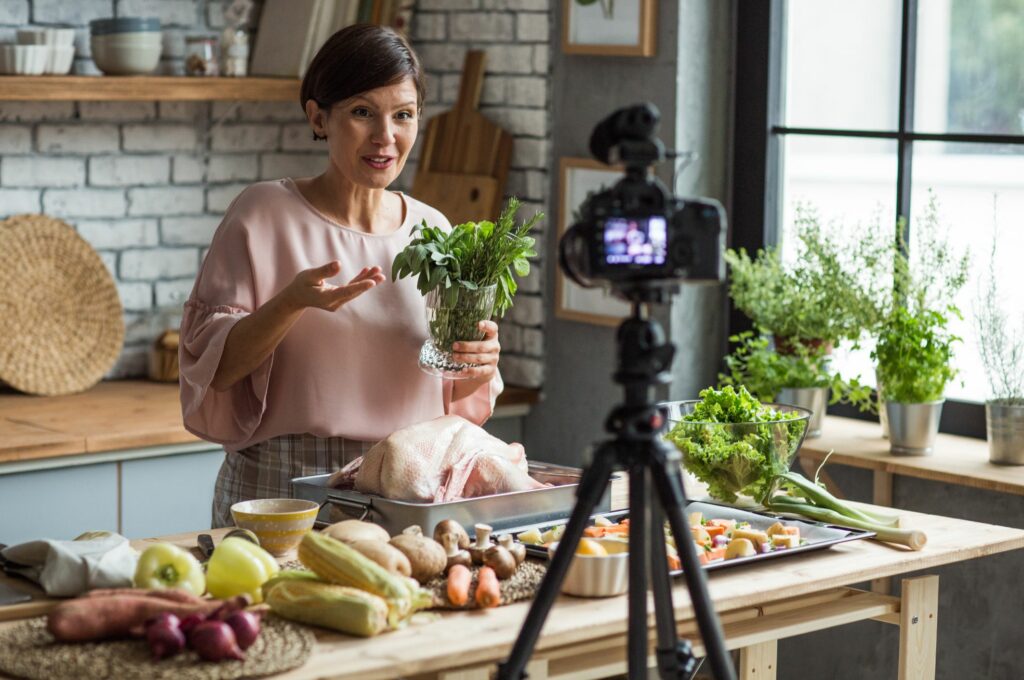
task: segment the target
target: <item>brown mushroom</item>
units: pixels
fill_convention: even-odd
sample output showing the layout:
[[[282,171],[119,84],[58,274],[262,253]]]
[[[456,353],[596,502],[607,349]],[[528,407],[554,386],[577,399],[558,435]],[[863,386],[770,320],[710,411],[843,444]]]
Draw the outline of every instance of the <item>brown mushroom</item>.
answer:
[[[450,519],[439,521],[434,529],[433,536],[434,540],[443,545],[445,544],[441,537],[447,534],[454,534],[457,538],[458,548],[464,550],[468,549],[471,542],[468,534],[464,528],[460,523]]]
[[[498,544],[510,552],[515,559],[517,565],[521,564],[525,561],[526,555],[526,549],[523,544],[515,542],[511,534],[504,534],[498,538]]]
[[[458,537],[453,533],[446,533],[441,535],[441,543],[445,550],[447,558],[447,563],[445,569],[445,574],[456,564],[460,564],[468,568],[472,567],[472,559],[470,553],[466,550],[460,548],[458,542]]]
[[[476,539],[469,549],[472,559],[475,564],[483,564],[483,556],[487,549],[493,544],[490,539],[490,535],[493,530],[490,525],[482,524],[475,524]]]
[[[499,579],[504,580],[510,578],[515,572],[517,564],[514,556],[507,550],[499,545],[493,545],[485,551],[483,558],[484,564],[492,568]]]

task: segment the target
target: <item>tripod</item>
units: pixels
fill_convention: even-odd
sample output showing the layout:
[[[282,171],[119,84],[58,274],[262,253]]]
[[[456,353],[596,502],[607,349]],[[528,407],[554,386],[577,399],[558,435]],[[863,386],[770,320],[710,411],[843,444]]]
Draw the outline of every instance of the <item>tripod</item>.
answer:
[[[663,513],[668,519],[713,674],[719,680],[734,680],[735,676],[718,618],[711,605],[704,573],[700,565],[688,523],[684,519],[685,498],[678,450],[661,438],[667,414],[652,401],[654,386],[670,382],[668,371],[676,348],[665,340],[660,324],[642,317],[640,303],[633,300],[631,317],[618,327],[618,367],[613,379],[625,388],[625,403],[614,408],[606,421],[606,429],[615,436],[597,447],[591,464],[583,473],[577,491],[577,500],[558,547],[508,659],[498,665],[498,678],[509,680],[525,678],[525,668],[578,545],[584,529],[616,469],[629,471],[629,517],[628,672],[631,679],[647,677],[648,641],[647,612],[648,573],[652,580],[657,636],[656,659],[660,677],[684,680],[694,671],[695,660],[689,643],[677,636],[663,525]],[[652,484],[658,500],[654,503],[647,503]]]

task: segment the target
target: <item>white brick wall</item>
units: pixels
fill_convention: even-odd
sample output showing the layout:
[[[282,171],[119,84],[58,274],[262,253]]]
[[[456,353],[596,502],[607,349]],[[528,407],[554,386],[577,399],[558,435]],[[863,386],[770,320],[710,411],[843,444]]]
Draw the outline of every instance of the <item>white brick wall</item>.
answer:
[[[97,251],[118,285],[131,327],[123,353],[109,377],[144,375],[147,352],[162,307],[176,307],[191,290],[202,257],[227,206],[249,184],[260,179],[317,174],[326,165],[326,143],[314,141],[298,102],[0,102],[0,218],[23,212],[45,212],[65,218]],[[539,210],[549,213],[547,189],[551,165],[547,109],[552,0],[418,0],[412,31],[413,43],[428,74],[427,117],[450,109],[457,95],[465,51],[472,48],[488,51],[488,67],[481,98],[483,113],[515,135],[512,166],[506,191],[524,200],[523,218]],[[223,25],[223,0],[0,0],[0,39],[11,40],[18,25],[68,23],[77,27],[75,73],[98,73],[89,56],[88,20],[111,16],[158,16],[165,26],[161,73],[181,72],[185,34],[217,32]],[[501,322],[502,369],[507,385],[540,386],[543,378],[543,261],[522,279],[514,307]],[[407,191],[414,175],[418,146],[396,187]]]

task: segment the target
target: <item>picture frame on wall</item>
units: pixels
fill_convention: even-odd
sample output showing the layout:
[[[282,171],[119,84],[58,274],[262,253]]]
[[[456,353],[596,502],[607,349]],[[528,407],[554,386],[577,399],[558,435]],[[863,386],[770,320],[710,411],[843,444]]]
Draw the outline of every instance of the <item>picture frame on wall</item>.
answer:
[[[560,159],[559,176],[559,197],[558,240],[574,222],[580,206],[590,193],[609,188],[622,178],[624,171],[621,166],[610,166],[593,159],[568,157]],[[605,288],[583,288],[571,280],[560,268],[556,266],[556,293],[555,316],[562,319],[607,326],[616,326],[631,313],[629,304],[613,296]]]
[[[582,2],[578,0],[563,0],[562,35],[562,52],[568,54],[653,57],[656,51],[655,28],[657,5],[656,0],[594,0]]]

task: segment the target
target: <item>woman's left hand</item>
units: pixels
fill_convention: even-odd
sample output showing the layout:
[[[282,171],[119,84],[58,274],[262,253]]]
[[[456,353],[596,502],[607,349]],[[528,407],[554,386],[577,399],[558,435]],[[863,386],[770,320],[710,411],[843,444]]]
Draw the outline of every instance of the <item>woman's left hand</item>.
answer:
[[[479,341],[460,341],[453,344],[453,357],[456,362],[480,364],[477,366],[464,369],[468,379],[478,383],[485,383],[491,380],[496,372],[500,353],[500,346],[498,338],[498,327],[496,323],[488,320],[479,322],[478,326],[484,334],[484,338]]]

